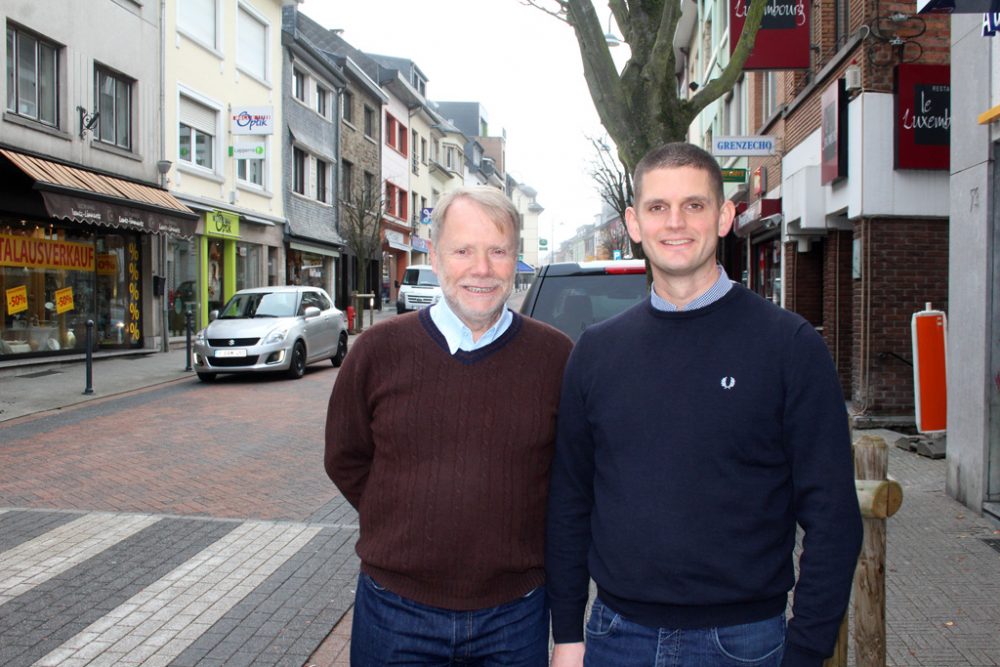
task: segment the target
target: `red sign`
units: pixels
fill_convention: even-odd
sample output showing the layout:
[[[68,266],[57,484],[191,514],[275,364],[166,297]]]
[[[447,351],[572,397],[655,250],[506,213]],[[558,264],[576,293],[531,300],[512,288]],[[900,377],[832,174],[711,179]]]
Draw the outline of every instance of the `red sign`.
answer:
[[[810,3],[803,0],[767,0],[763,18],[753,47],[744,65],[743,70],[774,70],[805,69],[810,67]],[[751,0],[730,0],[730,53],[734,51],[739,40]]]
[[[946,334],[947,326],[945,312],[926,310],[913,314],[911,321],[916,425],[920,433],[946,432],[947,420],[947,366],[946,355],[947,345]]]
[[[828,184],[847,176],[847,152],[848,148],[847,127],[847,100],[844,79],[837,78],[824,92],[821,99],[821,184]]]
[[[895,169],[948,169],[950,165],[950,67],[946,65],[901,64],[896,67],[895,74],[896,90],[894,124],[896,149],[895,154]]]

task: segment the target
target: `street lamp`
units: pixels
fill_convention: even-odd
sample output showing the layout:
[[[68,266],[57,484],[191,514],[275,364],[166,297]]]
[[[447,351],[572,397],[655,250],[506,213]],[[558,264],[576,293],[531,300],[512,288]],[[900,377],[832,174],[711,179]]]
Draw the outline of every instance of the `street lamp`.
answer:
[[[607,31],[604,36],[606,42],[609,47],[618,47],[621,43],[621,39],[614,34],[611,29],[611,25],[612,13],[609,12],[608,23]]]

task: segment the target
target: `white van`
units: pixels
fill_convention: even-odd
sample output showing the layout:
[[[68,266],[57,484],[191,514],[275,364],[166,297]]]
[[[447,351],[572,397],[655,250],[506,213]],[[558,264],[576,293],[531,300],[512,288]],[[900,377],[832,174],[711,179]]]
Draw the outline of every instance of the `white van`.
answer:
[[[396,308],[398,314],[427,307],[437,303],[442,297],[442,291],[435,273],[431,265],[415,264],[409,266],[405,272],[401,284],[397,284],[398,290]]]

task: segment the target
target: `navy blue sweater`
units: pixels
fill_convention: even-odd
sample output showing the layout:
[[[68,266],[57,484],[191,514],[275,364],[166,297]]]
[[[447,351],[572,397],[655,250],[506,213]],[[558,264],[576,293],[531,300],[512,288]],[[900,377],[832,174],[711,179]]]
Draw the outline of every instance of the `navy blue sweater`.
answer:
[[[793,585],[795,592],[784,657],[785,665],[819,665],[832,650],[848,598],[862,535],[844,400],[828,349],[816,331],[803,319],[737,285],[716,303],[693,311],[661,312],[646,300],[617,317],[586,329],[573,351],[565,373],[549,499],[546,564],[554,638],[557,643],[581,641],[590,576],[607,606],[631,620],[650,627],[701,628],[754,622],[782,613]],[[792,561],[797,522],[805,531],[797,586]]]

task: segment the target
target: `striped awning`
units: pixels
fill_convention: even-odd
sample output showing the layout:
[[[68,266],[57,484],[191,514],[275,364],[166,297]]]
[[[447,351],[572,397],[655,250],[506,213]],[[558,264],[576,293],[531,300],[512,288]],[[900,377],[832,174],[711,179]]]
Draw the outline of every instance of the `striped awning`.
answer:
[[[130,229],[151,233],[159,233],[190,237],[194,236],[198,215],[164,190],[93,171],[6,149],[0,149],[0,154],[35,182],[34,189],[38,191],[50,216],[82,223]]]

